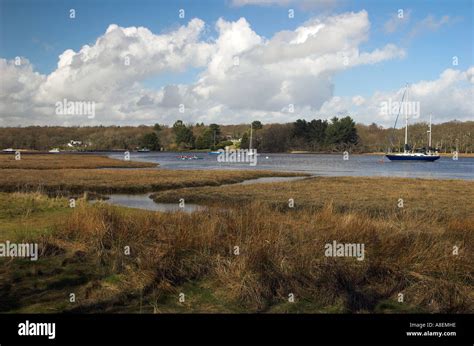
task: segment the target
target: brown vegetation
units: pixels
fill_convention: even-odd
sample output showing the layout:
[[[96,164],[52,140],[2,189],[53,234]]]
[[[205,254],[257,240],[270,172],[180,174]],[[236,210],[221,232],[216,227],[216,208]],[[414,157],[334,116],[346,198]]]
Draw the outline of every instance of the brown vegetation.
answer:
[[[21,160],[16,160],[14,154],[6,154],[0,155],[0,169],[34,169],[39,170],[44,169],[48,170],[53,169],[88,169],[111,168],[146,168],[159,166],[154,163],[132,161],[120,160],[98,155],[84,154],[31,154],[21,153]]]
[[[70,208],[66,198],[50,198],[38,193],[0,193],[0,240],[39,242],[41,251],[39,261],[0,259],[0,312],[231,312],[384,313],[415,312],[472,313],[474,309],[473,247],[474,241],[474,185],[471,181],[386,178],[317,177],[290,182],[247,185],[210,186],[279,174],[265,171],[173,171],[157,169],[129,170],[62,169],[58,170],[1,169],[0,188],[7,191],[42,190],[55,194],[66,191],[129,192],[160,191],[154,194],[155,201],[176,202],[179,198],[211,206],[208,210],[189,214],[182,212],[159,213],[111,206],[100,202],[92,205],[79,198],[76,208]],[[325,244],[333,243],[362,243],[365,247],[364,261],[352,257],[325,257]],[[70,292],[76,293],[76,303],[71,304],[68,299]],[[180,292],[186,296],[185,302],[178,302]],[[294,199],[294,209],[288,206],[289,199]],[[295,303],[287,301],[290,294],[294,295]],[[399,198],[403,198],[403,208],[399,208]],[[398,302],[399,294],[403,294],[403,302]]]
[[[303,174],[291,173],[280,173],[268,171],[248,170],[231,171],[227,170],[177,170],[155,169],[122,170],[112,169],[103,169],[99,170],[83,169],[40,170],[34,169],[24,170],[18,169],[2,169],[0,177],[0,191],[6,192],[31,191],[42,191],[51,194],[62,194],[87,192],[108,193],[141,193],[186,187],[211,186],[241,182],[248,179],[277,176],[298,176]]]
[[[338,213],[330,203],[320,210],[277,210],[260,201],[231,209],[213,208],[203,213],[158,213],[135,211],[99,204],[93,206],[82,204],[55,226],[52,234],[43,237],[42,248],[48,262],[59,257],[61,263],[55,274],[43,274],[44,281],[72,268],[77,268],[73,281],[78,303],[57,305],[57,295],[54,302],[42,302],[47,306],[55,306],[56,311],[97,312],[141,311],[146,312],[360,312],[442,312],[449,313],[474,312],[472,275],[474,234],[474,220],[472,216],[461,219],[452,218],[439,222],[422,213],[388,213],[380,219],[361,212]],[[333,241],[365,244],[365,259],[325,257],[324,246]],[[12,298],[18,293],[14,288],[32,279],[23,275],[6,294]],[[14,278],[13,267],[4,269],[4,281]],[[179,293],[185,293],[186,302],[178,303]],[[30,288],[30,294],[40,296],[41,290]],[[289,293],[294,293],[295,303],[288,303]],[[453,246],[459,246],[459,255],[453,255]],[[399,292],[404,295],[403,303],[398,302]],[[130,255],[124,254],[126,246],[130,246]],[[235,246],[239,246],[239,254],[235,255]]]
[[[393,212],[401,213],[405,211],[429,213],[432,218],[440,218],[446,216],[463,216],[471,214],[474,209],[474,182],[461,180],[440,180],[368,177],[314,177],[296,181],[279,183],[269,183],[254,185],[190,188],[171,191],[164,191],[153,194],[152,198],[157,202],[174,202],[177,196],[193,203],[225,205],[248,204],[254,201],[262,201],[283,209],[287,209],[289,200],[293,198],[296,208],[313,208],[320,209],[329,202],[337,211],[355,211],[381,215]],[[403,199],[403,208],[398,208],[399,198]]]

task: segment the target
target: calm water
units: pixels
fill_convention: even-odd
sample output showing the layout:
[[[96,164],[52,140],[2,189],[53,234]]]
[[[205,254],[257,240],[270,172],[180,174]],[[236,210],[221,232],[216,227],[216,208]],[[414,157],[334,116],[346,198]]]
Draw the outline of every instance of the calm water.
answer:
[[[474,158],[460,158],[456,161],[444,156],[435,162],[392,162],[382,156],[368,155],[351,155],[346,162],[341,155],[301,154],[259,154],[257,165],[253,167],[246,163],[217,163],[217,155],[210,155],[206,153],[191,153],[153,152],[151,153],[131,153],[131,160],[134,160],[159,163],[161,168],[176,169],[259,169],[280,171],[303,172],[321,176],[374,176],[397,177],[411,177],[445,179],[459,179],[474,180]],[[180,160],[177,155],[195,155],[202,158],[201,160]],[[109,156],[116,158],[124,158],[121,154],[114,153]]]
[[[150,197],[151,194],[137,194],[133,195],[129,194],[113,194],[108,196],[109,199],[102,201],[109,204],[154,211],[166,212],[179,211],[190,213],[204,210],[206,207],[195,204],[185,203],[184,208],[179,206],[178,200],[176,203],[155,203]],[[230,184],[225,185],[244,185],[266,183],[281,182],[305,179],[308,177],[263,177],[265,178],[250,179],[240,183]],[[98,203],[94,199],[91,203]]]
[[[109,196],[109,199],[104,201],[104,202],[109,204],[141,209],[155,211],[160,211],[164,212],[171,211],[183,211],[189,213],[205,209],[205,207],[195,204],[185,203],[185,207],[181,208],[178,203],[156,203],[151,199],[149,194],[130,195],[126,194],[115,194]]]

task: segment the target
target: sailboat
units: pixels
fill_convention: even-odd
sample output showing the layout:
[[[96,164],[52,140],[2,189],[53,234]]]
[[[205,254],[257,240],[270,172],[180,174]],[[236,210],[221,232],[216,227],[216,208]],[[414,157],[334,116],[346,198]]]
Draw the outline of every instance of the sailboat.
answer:
[[[387,153],[386,156],[389,160],[394,161],[425,161],[432,162],[438,160],[440,157],[437,152],[437,151],[432,149],[431,144],[432,125],[431,122],[431,116],[430,114],[429,130],[427,131],[429,144],[428,149],[421,152],[413,152],[408,144],[408,108],[405,113],[405,135],[404,152],[392,154],[393,153]],[[402,98],[402,103],[403,105],[403,100],[408,89],[408,84]],[[398,116],[402,107],[400,106],[394,128],[395,128]]]

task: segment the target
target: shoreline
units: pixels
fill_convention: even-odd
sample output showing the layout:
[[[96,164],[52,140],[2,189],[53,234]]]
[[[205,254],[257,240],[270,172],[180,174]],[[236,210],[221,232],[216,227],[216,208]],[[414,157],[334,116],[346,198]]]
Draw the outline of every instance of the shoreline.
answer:
[[[132,151],[125,149],[98,150],[92,151],[62,151],[58,152],[40,151],[25,149],[14,149],[14,151],[0,151],[0,155],[14,155],[16,151],[17,151],[23,154],[32,155],[106,155],[110,153],[123,153],[128,151],[132,154],[140,154],[144,153],[148,154],[167,153],[197,153],[206,154],[211,150],[183,150],[161,151],[157,151],[141,152],[132,150]],[[293,150],[295,151],[283,152],[259,152],[259,154],[286,154],[303,155],[307,154],[314,155],[338,155],[344,152],[343,151],[333,152],[318,152],[299,150]],[[388,153],[382,152],[349,152],[350,155],[365,156],[383,156]],[[464,158],[474,158],[474,153],[463,153],[459,152],[457,157]],[[453,153],[437,153],[442,157],[452,157]]]
[[[291,151],[293,152],[289,152],[289,154],[293,154],[300,155],[304,154],[321,155],[337,155],[342,153],[340,152],[321,152],[301,151]],[[350,155],[365,156],[384,156],[388,153],[382,152],[373,152],[353,153],[349,152]],[[458,157],[467,158],[474,158],[474,153],[458,153]],[[453,153],[437,153],[442,157],[452,157]]]

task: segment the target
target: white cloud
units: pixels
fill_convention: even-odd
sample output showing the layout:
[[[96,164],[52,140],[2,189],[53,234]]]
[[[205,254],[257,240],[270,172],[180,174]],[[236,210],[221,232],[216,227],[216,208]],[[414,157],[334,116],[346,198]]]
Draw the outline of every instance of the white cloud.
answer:
[[[146,28],[140,27],[123,28],[113,24],[108,27],[106,33],[97,39],[96,43],[92,46],[84,45],[78,53],[69,49],[60,55],[57,69],[50,74],[41,86],[38,95],[38,100],[55,99],[63,97],[101,101],[143,79],[148,76],[168,72],[181,71],[191,66],[199,67],[205,65],[212,52],[212,45],[198,40],[204,28],[204,22],[198,19],[193,19],[188,24],[171,33],[160,35],[155,35]]]
[[[357,106],[360,106],[364,104],[365,103],[365,99],[362,96],[358,95],[353,97],[352,98],[352,103]]]
[[[429,15],[423,19],[416,24],[411,30],[409,34],[409,38],[413,38],[422,34],[426,32],[434,32],[443,26],[454,22],[458,20],[458,18],[454,19],[449,16],[445,15],[438,19],[432,15]]]
[[[366,11],[351,13],[330,17],[324,20],[312,20],[294,30],[277,33],[274,37],[268,40],[259,39],[244,19],[232,24],[217,23],[220,37],[225,37],[234,32],[247,33],[235,42],[243,42],[240,52],[233,47],[228,47],[228,40],[220,39],[216,42],[216,52],[209,66],[195,86],[195,91],[212,101],[223,104],[229,108],[241,111],[281,112],[281,121],[292,115],[283,113],[290,103],[298,110],[308,106],[312,109],[318,109],[324,101],[331,97],[333,91],[332,76],[337,72],[361,64],[370,64],[384,60],[399,57],[403,52],[390,45],[372,52],[359,53],[358,45],[366,40],[370,24]],[[231,57],[239,56],[239,66],[233,66]],[[344,65],[344,56],[348,57],[350,67]],[[220,68],[215,70],[214,61],[220,62]]]
[[[448,69],[444,70],[437,79],[428,81],[420,81],[409,86],[408,94],[408,102],[419,102],[420,108],[420,118],[411,117],[415,121],[427,121],[432,113],[434,123],[453,120],[474,120],[474,94],[473,79],[474,67],[470,67],[467,71]],[[385,102],[400,102],[405,87],[398,90],[374,93],[371,97],[363,99],[357,97],[333,97],[324,103],[320,110],[320,114],[352,114],[359,122],[368,123],[375,122],[388,127],[393,126],[396,114],[383,114],[381,105]]]
[[[0,59],[0,125],[8,125],[7,118],[15,124],[21,124],[26,122],[23,116],[27,114],[40,117],[44,116],[41,111],[42,103],[34,103],[33,99],[38,89],[45,80],[45,77],[34,71],[33,67],[26,58],[19,59],[20,65],[15,65],[15,60],[7,61],[4,59]]]
[[[411,16],[411,10],[407,10],[399,9],[389,18],[384,25],[384,30],[388,33],[392,33],[396,31],[403,26],[404,26],[410,22]],[[404,12],[399,12],[400,10]]]
[[[467,79],[472,83],[474,84],[474,67],[470,67],[472,68],[469,68],[466,72]]]
[[[6,76],[0,86],[0,97],[2,125],[15,124],[23,117],[22,123],[85,123],[84,117],[58,116],[54,113],[54,104],[65,98],[72,101],[95,101],[98,114],[96,122],[111,123],[118,121],[134,123],[138,120],[150,120],[152,113],[139,113],[140,108],[151,108],[151,100],[157,101],[161,95],[164,100],[164,107],[172,97],[163,90],[157,91],[144,89],[139,82],[150,76],[170,72],[184,71],[190,67],[202,67],[206,66],[213,51],[213,45],[200,39],[205,25],[202,20],[193,19],[186,25],[166,34],[156,35],[145,27],[133,27],[123,28],[114,24],[110,25],[104,34],[98,38],[92,46],[85,45],[78,52],[68,49],[60,55],[56,70],[46,76],[34,73],[31,66],[27,61],[19,67],[15,66],[13,61],[0,60],[0,73]],[[148,103],[144,103],[144,95],[148,95]],[[14,103],[15,99],[21,99],[21,104]],[[43,114],[42,120],[36,117]]]
[[[206,24],[198,19],[193,19],[186,25],[164,34],[155,34],[143,27],[125,28],[112,24],[94,44],[83,46],[79,51],[67,50],[60,55],[56,69],[48,75],[39,75],[27,61],[20,67],[14,66],[13,61],[0,60],[0,73],[3,77],[0,86],[0,118],[2,126],[22,124],[62,124],[69,125],[171,123],[178,119],[191,122],[240,123],[257,118],[265,122],[286,122],[302,117],[313,117],[317,114],[332,115],[349,110],[359,114],[356,121],[387,123],[391,120],[378,116],[380,100],[396,93],[379,93],[369,98],[357,95],[352,98],[334,97],[333,76],[355,66],[368,65],[405,57],[405,52],[391,43],[370,51],[361,51],[360,46],[368,39],[370,27],[367,11],[360,11],[313,19],[290,31],[277,32],[272,38],[265,38],[256,33],[244,18],[231,22],[221,19],[216,22],[217,39],[209,40],[201,38]],[[443,116],[460,118],[472,117],[472,109],[468,109],[466,99],[472,91],[473,69],[463,72],[448,69],[437,81],[415,83],[413,89],[424,102],[432,102],[444,111]],[[186,71],[193,66],[202,69],[195,81],[189,84],[168,85],[155,89],[143,85],[145,79],[171,73]],[[96,116],[93,120],[83,116],[55,115],[54,103],[65,98],[74,101],[96,101]],[[470,88],[460,88],[462,80],[471,81]],[[185,106],[184,114],[178,111],[180,104]],[[294,105],[295,113],[289,112],[290,104]],[[130,58],[129,66],[124,64],[125,58]],[[448,100],[447,104],[441,106],[442,100]]]

